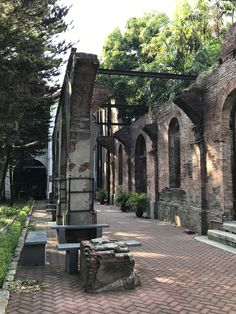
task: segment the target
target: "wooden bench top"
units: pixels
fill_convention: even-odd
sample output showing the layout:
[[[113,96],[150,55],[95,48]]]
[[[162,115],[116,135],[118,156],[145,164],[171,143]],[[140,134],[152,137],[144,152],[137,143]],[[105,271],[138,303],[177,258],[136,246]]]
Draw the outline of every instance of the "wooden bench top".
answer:
[[[26,246],[27,245],[31,245],[46,244],[47,242],[47,232],[45,231],[29,231],[25,241]]]
[[[75,249],[79,249],[80,247],[80,243],[64,243],[62,244],[57,244],[57,249],[60,250],[66,250]]]
[[[109,225],[107,224],[86,224],[88,225],[84,224],[86,225],[59,225],[51,226],[51,229],[59,229],[57,230],[62,229],[62,230],[65,229],[75,229],[79,230],[88,229],[96,229],[100,228],[109,227]]]

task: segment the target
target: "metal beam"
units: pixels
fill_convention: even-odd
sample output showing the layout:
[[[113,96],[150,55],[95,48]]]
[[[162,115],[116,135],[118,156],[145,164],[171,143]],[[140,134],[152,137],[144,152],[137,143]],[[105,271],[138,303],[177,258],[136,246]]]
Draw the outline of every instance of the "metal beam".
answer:
[[[137,71],[129,71],[121,70],[103,69],[99,68],[97,72],[97,74],[116,75],[122,76],[121,75],[125,76],[129,76],[134,77],[134,76],[141,77],[157,78],[168,79],[187,80],[196,80],[197,76],[195,75],[180,74],[168,73],[147,72]]]
[[[98,106],[101,108],[113,108],[128,109],[136,109],[147,108],[147,106],[145,105],[129,105],[125,104],[127,105],[119,104],[103,104]]]
[[[116,126],[128,126],[131,124],[127,123],[120,123],[106,122],[96,122],[97,125],[101,125]]]

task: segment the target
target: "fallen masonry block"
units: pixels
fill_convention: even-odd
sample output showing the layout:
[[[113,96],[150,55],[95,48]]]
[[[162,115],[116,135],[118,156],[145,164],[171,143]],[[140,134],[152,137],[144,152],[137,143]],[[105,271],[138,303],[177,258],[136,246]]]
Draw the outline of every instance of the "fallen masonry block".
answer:
[[[127,244],[121,241],[113,240],[106,240],[104,244],[101,241],[97,242],[92,240],[90,241],[82,241],[80,248],[80,271],[82,284],[86,292],[93,293],[97,293],[109,291],[119,291],[136,289],[134,287],[141,285],[140,276],[134,269],[135,263],[134,256],[130,251]]]

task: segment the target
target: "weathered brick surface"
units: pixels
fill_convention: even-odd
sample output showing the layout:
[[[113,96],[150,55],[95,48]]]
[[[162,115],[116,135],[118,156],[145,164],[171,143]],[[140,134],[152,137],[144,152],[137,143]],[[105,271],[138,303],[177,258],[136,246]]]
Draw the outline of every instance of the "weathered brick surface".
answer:
[[[146,145],[147,171],[147,190],[150,200],[150,207],[149,214],[152,218],[158,216],[160,219],[178,223],[196,231],[200,232],[201,195],[200,158],[200,154],[193,128],[194,125],[187,115],[173,103],[169,102],[153,110],[153,112],[134,123],[131,128],[131,162],[132,184],[132,190],[135,190],[135,147],[139,134],[144,137]],[[177,119],[180,126],[181,178],[181,187],[178,189],[169,189],[169,155],[168,132],[170,123],[173,118]],[[157,141],[153,142],[149,136],[143,131],[143,127],[150,123],[155,123],[157,130]],[[127,182],[127,153],[124,165],[124,173],[126,173],[123,189],[128,189]],[[155,145],[158,149],[155,157]],[[154,209],[156,201],[158,209]],[[159,191],[157,196],[156,189]],[[120,144],[117,141],[117,146]],[[116,166],[118,169],[118,162]]]
[[[211,73],[200,77],[187,89],[176,96],[173,103],[169,102],[153,109],[153,111],[139,120],[131,126],[131,177],[132,189],[135,190],[135,147],[138,136],[143,135],[146,143],[147,161],[147,192],[150,198],[150,217],[157,216],[162,219],[183,225],[198,232],[205,232],[211,219],[234,219],[236,215],[233,202],[236,196],[234,190],[233,179],[236,175],[234,169],[236,150],[234,145],[236,130],[235,121],[236,83],[235,39],[236,29],[235,25],[224,40],[221,56],[224,61]],[[173,118],[177,119],[180,131],[180,143],[181,187],[177,189],[170,188],[169,175],[169,146],[168,129]],[[155,123],[158,131],[157,141],[153,143],[149,136],[143,131],[143,127],[150,123]],[[157,158],[153,149],[157,145]],[[126,179],[122,189],[127,189]],[[124,169],[127,178],[126,165]]]
[[[142,247],[132,249],[136,260],[136,268],[140,272],[142,280],[142,286],[137,288],[133,291],[110,293],[103,293],[96,295],[84,293],[81,288],[79,275],[67,275],[64,271],[64,255],[55,250],[55,235],[53,231],[48,231],[49,241],[47,248],[48,262],[45,267],[18,267],[17,277],[23,279],[38,279],[49,283],[49,287],[36,293],[11,294],[7,314],[28,313],[48,314],[52,313],[113,314],[138,314],[149,313],[174,314],[205,313],[209,314],[236,313],[236,282],[235,255],[204,244],[195,240],[193,236],[183,233],[183,229],[155,220],[137,219],[133,213],[122,213],[114,207],[103,206],[97,206],[99,222],[110,224],[110,228],[104,232],[104,236],[123,239],[134,238],[142,241]],[[40,224],[40,219],[36,222]]]

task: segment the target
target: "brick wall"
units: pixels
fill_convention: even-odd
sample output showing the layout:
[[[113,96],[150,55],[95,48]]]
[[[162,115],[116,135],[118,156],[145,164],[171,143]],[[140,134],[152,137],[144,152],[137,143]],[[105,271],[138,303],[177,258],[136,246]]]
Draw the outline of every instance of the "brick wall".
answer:
[[[145,140],[146,148],[147,174],[147,192],[150,198],[149,216],[155,217],[181,225],[200,233],[205,233],[210,224],[210,220],[215,219],[219,220],[236,218],[236,158],[236,127],[235,123],[236,93],[236,78],[235,41],[236,27],[224,41],[221,54],[221,64],[209,74],[200,77],[187,89],[177,95],[173,102],[168,102],[155,108],[151,112],[134,123],[130,128],[131,139],[129,149],[124,152],[123,164],[123,174],[124,180],[122,188],[128,190],[128,169],[127,164],[130,155],[131,169],[131,189],[135,191],[135,146],[138,138],[141,134]],[[171,151],[169,143],[171,136],[169,128],[172,119],[176,119],[180,130],[173,136],[177,136],[180,144],[180,160],[170,159],[169,155]],[[180,184],[170,184],[170,179],[172,175],[169,171],[171,163],[175,169],[176,163],[180,164]],[[150,136],[144,127],[153,123],[157,130],[157,138]],[[118,164],[116,155],[115,168],[117,172]],[[117,151],[121,141],[116,140]],[[174,154],[178,151],[172,147]]]

